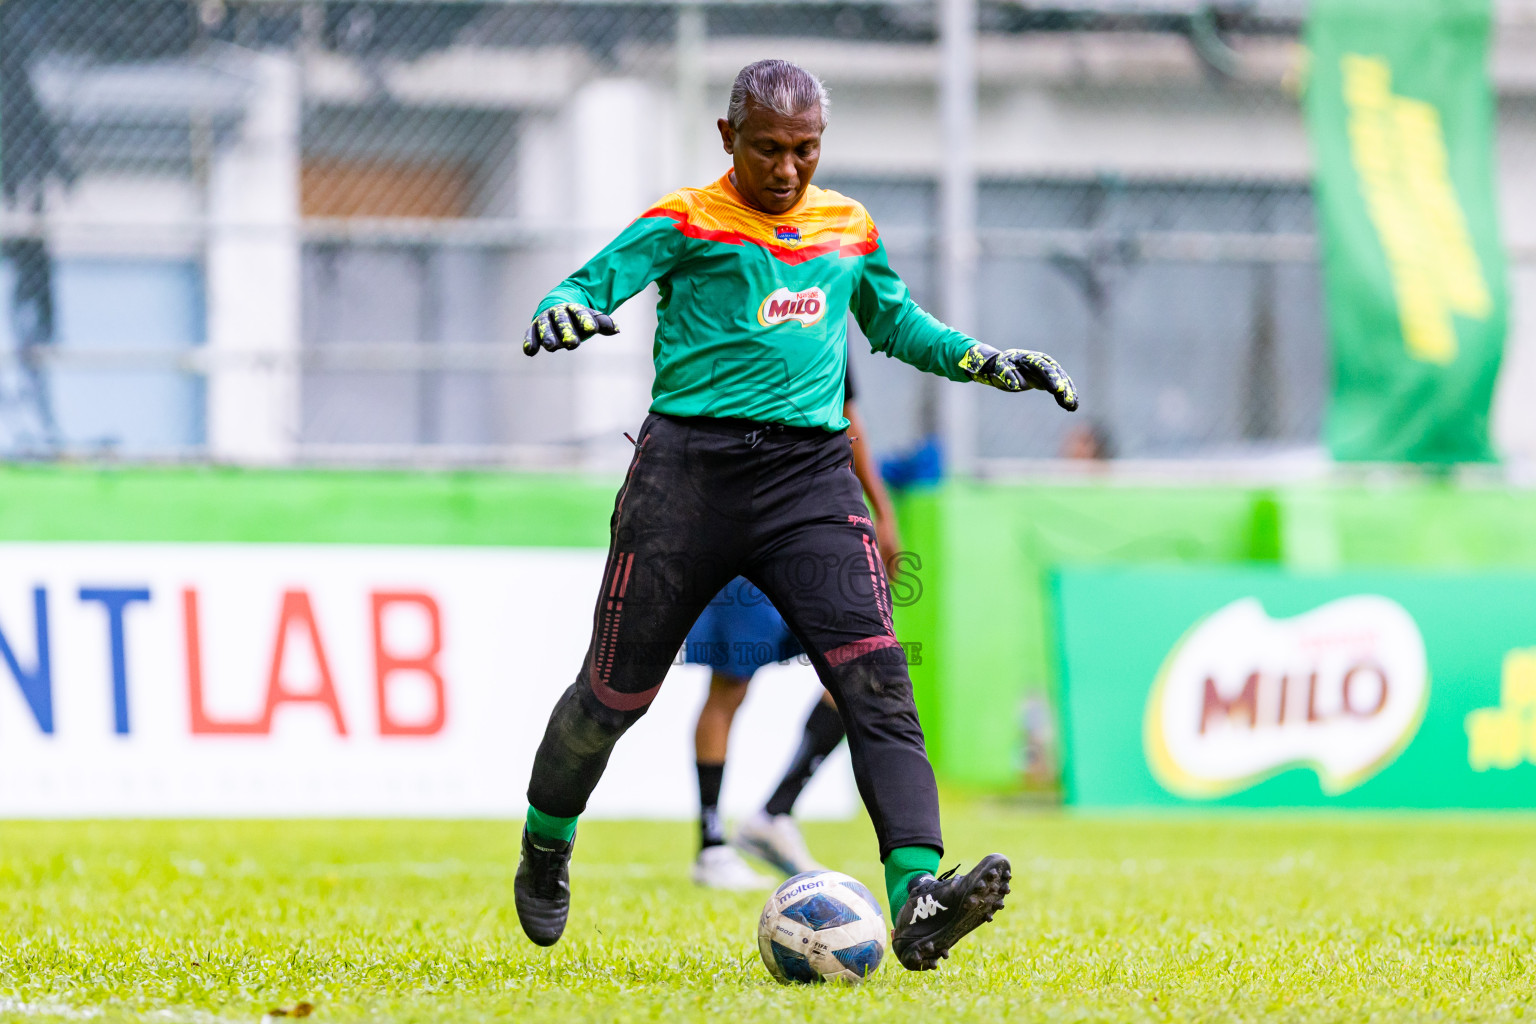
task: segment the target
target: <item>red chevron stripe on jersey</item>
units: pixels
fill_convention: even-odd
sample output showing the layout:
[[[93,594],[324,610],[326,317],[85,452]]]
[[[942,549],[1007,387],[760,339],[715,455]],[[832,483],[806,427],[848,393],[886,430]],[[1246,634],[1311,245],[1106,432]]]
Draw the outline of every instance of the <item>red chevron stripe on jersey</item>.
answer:
[[[641,218],[671,218],[687,237],[733,245],[750,244],[760,246],[789,266],[834,253],[841,258],[867,255],[877,248],[880,234],[861,205],[835,192],[810,186],[801,202],[787,213],[774,215],[749,208],[725,175],[705,189],[683,189],[670,194],[643,214]]]

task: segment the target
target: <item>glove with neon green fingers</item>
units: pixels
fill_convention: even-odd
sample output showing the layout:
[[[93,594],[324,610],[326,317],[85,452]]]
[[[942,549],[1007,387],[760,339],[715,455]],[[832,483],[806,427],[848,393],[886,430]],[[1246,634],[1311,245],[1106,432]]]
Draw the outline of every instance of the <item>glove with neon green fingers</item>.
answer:
[[[574,349],[581,343],[598,334],[611,335],[619,333],[619,328],[608,315],[575,303],[562,303],[543,311],[536,316],[525,334],[523,349],[526,355],[533,356],[541,349],[552,352],[559,348]]]
[[[1050,392],[1060,407],[1068,411],[1075,411],[1078,407],[1078,396],[1071,379],[1053,358],[1043,353],[1020,349],[999,350],[978,342],[960,360],[960,368],[973,380],[1009,392],[1020,392],[1033,389]]]

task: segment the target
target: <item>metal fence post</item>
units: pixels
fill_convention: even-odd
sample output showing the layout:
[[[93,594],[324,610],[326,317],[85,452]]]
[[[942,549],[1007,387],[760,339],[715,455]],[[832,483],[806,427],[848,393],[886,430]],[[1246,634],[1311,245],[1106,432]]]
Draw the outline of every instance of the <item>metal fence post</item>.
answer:
[[[678,119],[678,158],[681,182],[688,185],[702,184],[709,180],[700,139],[708,137],[703,127],[707,117],[707,85],[705,65],[705,54],[707,43],[707,21],[704,6],[695,0],[685,0],[678,4],[675,45],[676,60],[675,79]]]
[[[939,216],[938,253],[941,312],[947,324],[973,335],[978,329],[975,300],[975,278],[978,266],[977,217],[977,176],[975,162],[975,141],[977,114],[977,0],[939,0],[939,69],[938,94],[942,144],[939,180]],[[974,470],[978,453],[976,399],[974,388],[933,381],[937,425],[953,472],[967,475]]]

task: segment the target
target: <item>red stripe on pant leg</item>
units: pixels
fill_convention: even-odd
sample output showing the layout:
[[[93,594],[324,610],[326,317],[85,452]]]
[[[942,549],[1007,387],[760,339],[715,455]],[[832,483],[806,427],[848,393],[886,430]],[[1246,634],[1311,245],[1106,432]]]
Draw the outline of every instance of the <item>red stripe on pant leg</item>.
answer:
[[[877,613],[886,627],[889,634],[894,632],[885,621],[880,598],[880,590],[877,566],[877,553],[870,537],[866,534],[861,537],[866,555],[866,559],[871,581],[871,598],[876,605]]]
[[[607,595],[605,611],[600,611],[595,626],[595,643],[590,666],[591,673],[595,679],[605,661],[611,663],[610,642],[615,632],[617,618],[615,614],[615,594],[618,588],[621,570],[627,558],[623,552],[615,551],[611,564],[611,568],[605,576]]]
[[[632,694],[622,693],[609,686],[616,650],[610,648],[601,667],[595,666],[590,678],[593,692],[603,704],[615,710],[628,711],[646,707],[651,703],[661,686],[660,682],[647,690]],[[620,603],[611,618],[612,636],[616,637],[624,604]]]
[[[616,508],[617,515],[621,521],[624,501],[626,496],[635,470],[643,454],[645,444],[649,441],[651,435],[647,433],[642,438],[636,447],[636,452],[627,471],[625,480],[618,497]]]
[[[880,618],[888,633],[894,634],[894,627],[889,608],[885,600],[882,587],[883,575],[883,563],[880,559],[878,550],[868,535],[864,535],[862,539],[871,576],[872,592]]]
[[[892,635],[863,638],[825,652],[824,656],[832,667],[837,667],[857,658],[875,651],[900,646],[899,641]]]
[[[637,694],[625,694],[617,691],[593,678],[592,685],[594,693],[605,706],[620,711],[636,710],[648,706],[654,699],[661,686],[661,683]]]
[[[627,557],[625,564],[623,579],[618,594],[620,598],[624,597],[627,592],[627,588],[629,581],[634,559],[634,553],[630,553]]]
[[[618,596],[606,602],[607,609],[600,619],[598,629],[599,638],[589,670],[589,679],[593,692],[603,704],[615,710],[626,711],[645,707],[650,704],[659,690],[661,682],[641,693],[627,694],[614,690],[609,684],[616,659],[617,643],[624,607],[623,595],[626,593],[634,558],[634,552],[616,554],[609,592]]]

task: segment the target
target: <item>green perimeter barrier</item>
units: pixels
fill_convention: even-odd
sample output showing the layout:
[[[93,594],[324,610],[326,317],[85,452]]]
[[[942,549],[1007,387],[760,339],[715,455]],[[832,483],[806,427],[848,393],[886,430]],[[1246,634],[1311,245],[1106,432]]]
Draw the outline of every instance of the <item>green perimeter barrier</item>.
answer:
[[[1223,564],[1276,558],[1276,531],[1271,504],[1242,489],[1226,487],[1127,487],[1106,485],[951,483],[935,490],[906,496],[900,504],[903,538],[923,561],[916,571],[922,585],[921,598],[896,613],[902,640],[922,645],[912,672],[925,730],[940,775],[948,782],[985,789],[1010,789],[1021,783],[1022,702],[1033,692],[1053,698],[1056,690],[1055,637],[1050,594],[1050,571],[1059,564]]]
[[[357,544],[472,545],[606,548],[617,479],[535,474],[275,471],[210,468],[109,468],[14,466],[0,468],[0,541],[268,542]]]
[[[1088,807],[1204,806],[1388,808],[1530,808],[1531,714],[1536,705],[1536,574],[1491,571],[1355,570],[1317,574],[1253,568],[1065,568],[1055,577],[1066,675],[1063,701],[1071,754],[1064,786],[1068,803]]]
[[[1094,482],[953,482],[900,497],[903,539],[919,561],[896,584],[898,632],[914,649],[913,682],[938,774],[949,784],[1004,791],[1020,785],[1022,706],[1032,694],[1056,701],[1058,675],[1050,580],[1058,566],[1266,565],[1320,572],[1351,567],[1536,568],[1536,493],[1495,488],[1469,489],[1438,481],[1272,488],[1225,485],[1146,485]],[[618,475],[371,472],[19,465],[0,467],[0,541],[143,541],[604,547]]]
[[[936,765],[946,782],[1000,791],[1020,786],[1022,751],[1021,708],[1030,694],[1042,694],[1056,706],[1058,696],[1057,633],[1051,594],[1052,572],[1062,566],[1276,566],[1312,573],[1354,568],[1536,569],[1536,492],[1499,488],[1471,488],[1432,478],[1379,484],[1321,484],[1280,488],[1225,485],[1139,485],[1114,482],[951,483],[901,499],[903,538],[921,557],[922,598],[897,613],[903,641],[921,644],[913,679]]]

